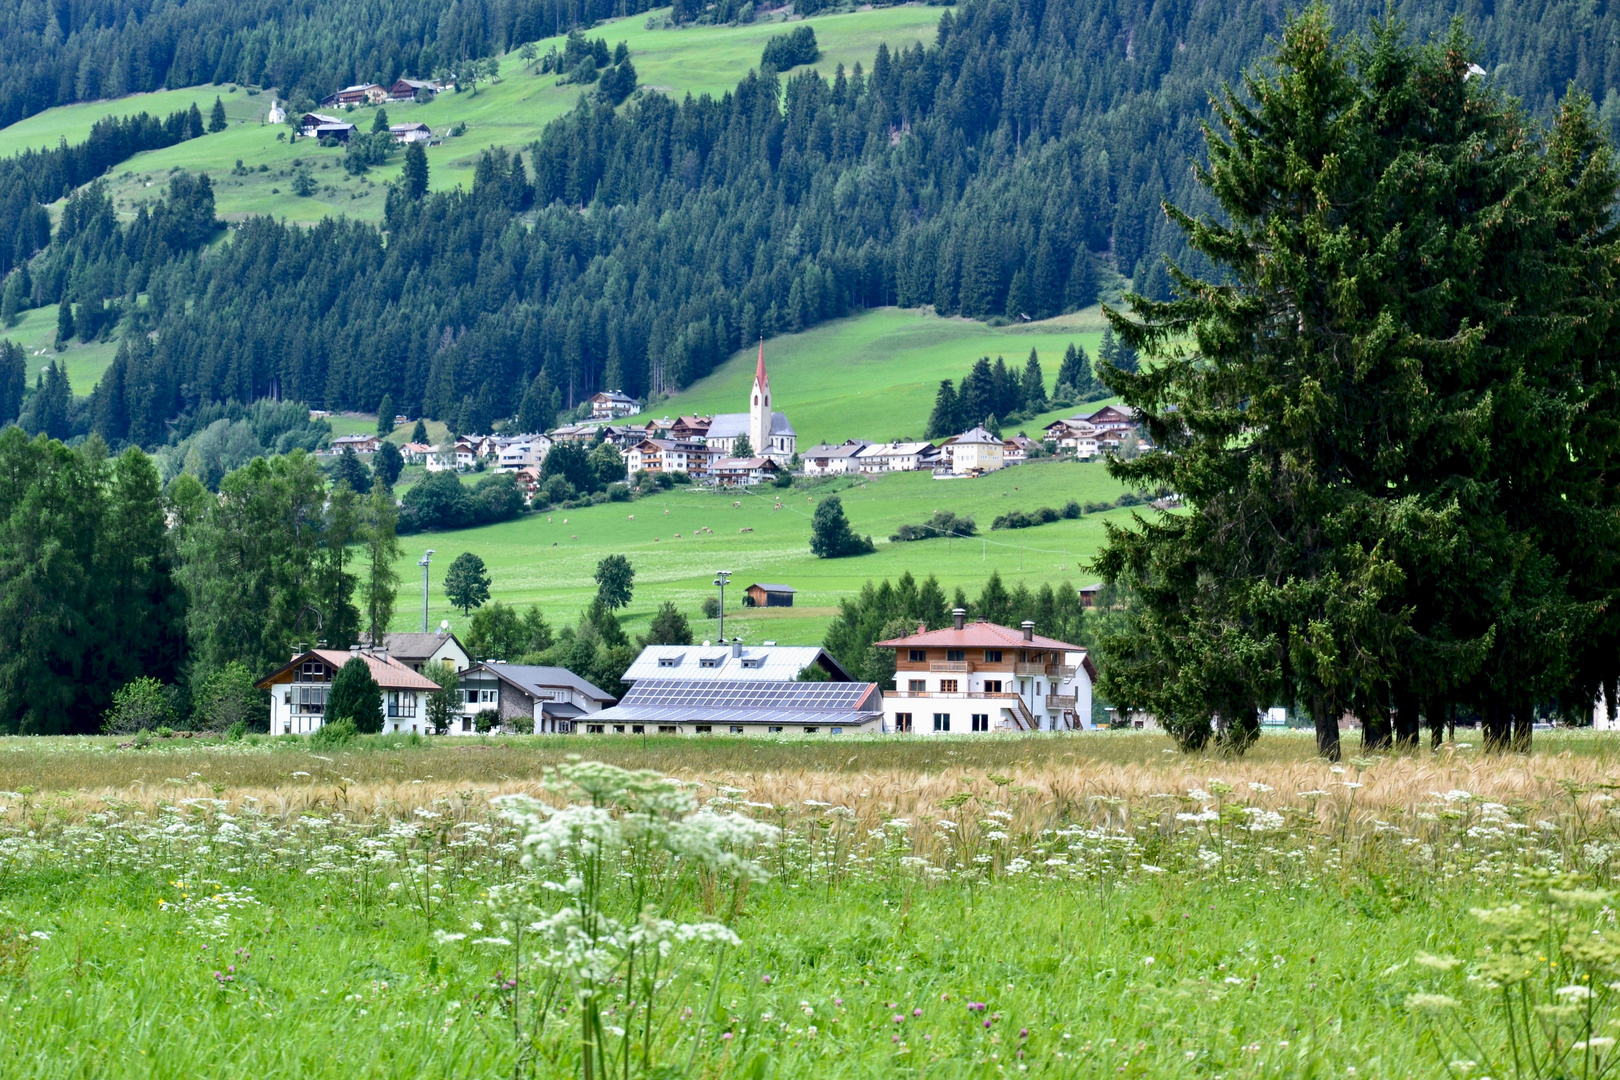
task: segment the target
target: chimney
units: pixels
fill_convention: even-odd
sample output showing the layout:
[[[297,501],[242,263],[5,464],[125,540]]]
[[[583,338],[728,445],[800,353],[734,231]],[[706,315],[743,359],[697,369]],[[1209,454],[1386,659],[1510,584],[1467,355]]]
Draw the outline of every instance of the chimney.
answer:
[[[295,645],[295,651],[293,657],[295,659],[309,651],[307,643],[300,642]]]
[[[960,630],[964,629],[967,612],[965,608],[955,608],[951,611],[955,630]]]
[[[917,625],[916,633],[920,635],[927,632],[926,623],[920,621]]]
[[[1029,620],[1025,620],[1020,624],[1023,631],[1023,637],[1026,642],[1032,642],[1034,634],[1034,622]]]
[[[349,647],[349,651],[351,655],[359,655],[361,651],[361,646],[358,644],[354,644]]]
[[[731,653],[734,658],[740,658],[743,654],[743,645],[740,637],[732,639],[731,646]]]

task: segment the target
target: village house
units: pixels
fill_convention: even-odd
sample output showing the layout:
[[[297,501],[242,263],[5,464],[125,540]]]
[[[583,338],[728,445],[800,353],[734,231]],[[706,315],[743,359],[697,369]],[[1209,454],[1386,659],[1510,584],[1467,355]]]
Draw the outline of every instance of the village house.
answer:
[[[420,94],[436,95],[442,87],[440,83],[434,81],[400,78],[387,89],[387,100],[390,104],[417,100]]]
[[[637,414],[641,411],[640,402],[618,391],[601,391],[590,398],[592,420],[613,420]]]
[[[745,646],[739,641],[714,643],[704,641],[698,645],[650,645],[645,647],[620,679],[629,686],[646,679],[715,680],[728,681],[751,680],[793,680],[807,667],[816,666],[833,682],[852,682],[852,677],[832,655],[819,646],[782,646],[769,640],[757,646]]]
[[[560,426],[547,434],[555,442],[570,441],[587,442],[594,441],[600,425],[585,423]]]
[[[707,475],[718,486],[726,487],[751,486],[770,482],[784,470],[772,458],[756,456],[747,458],[715,457],[709,461]]]
[[[1004,445],[1003,440],[991,434],[980,425],[952,439],[945,445],[950,460],[949,473],[959,476],[974,476],[1004,468]]]
[[[373,650],[402,663],[421,674],[427,664],[449,662],[458,671],[466,670],[472,663],[469,655],[454,634],[444,628],[437,632],[423,633],[388,633],[384,635],[381,648]],[[362,644],[370,648],[372,644],[368,635],[362,635]]]
[[[405,444],[401,449],[402,458],[406,464],[423,464],[435,448],[430,444],[410,442]]]
[[[806,681],[792,679],[706,680],[647,678],[634,685],[618,705],[583,719],[585,734],[642,735],[832,735],[877,733],[883,724],[882,696],[875,683]]]
[[[718,456],[702,442],[687,442],[668,439],[643,439],[626,453],[627,477],[634,477],[637,472],[660,473],[684,472],[696,478],[709,475],[712,459]]]
[[[346,450],[351,450],[358,454],[374,454],[380,449],[381,441],[378,436],[372,435],[357,434],[337,437],[330,441],[331,450],[335,453],[341,453]]]
[[[418,122],[398,124],[391,124],[389,130],[391,136],[396,143],[405,144],[416,142],[431,142],[433,134],[428,125]]]
[[[1034,624],[1026,620],[1018,630],[983,621],[968,623],[964,609],[956,608],[951,627],[929,632],[920,626],[915,634],[876,643],[877,647],[894,649],[896,658],[895,690],[884,694],[885,731],[899,733],[938,734],[1091,729],[1091,689],[1097,674],[1085,648],[1034,634]]]
[[[1077,592],[1083,608],[1094,608],[1104,587],[1101,583],[1097,583],[1080,587]]]
[[[802,467],[805,475],[812,476],[854,473],[861,471],[860,462],[861,453],[873,444],[866,441],[852,439],[838,445],[820,444],[805,451],[801,458]]]
[[[1137,431],[1138,421],[1135,409],[1125,405],[1106,406],[1094,413],[1082,418],[1096,430],[1099,443],[1117,446],[1122,438]]]
[[[859,471],[865,473],[881,473],[897,471],[915,471],[919,469],[925,456],[935,449],[930,442],[896,442],[868,445],[859,453],[857,461]]]
[[[504,439],[496,454],[498,471],[517,472],[525,468],[538,466],[542,464],[552,445],[552,440],[542,434],[533,434]]]
[[[1003,460],[1005,465],[1009,466],[1022,463],[1027,460],[1030,449],[1039,445],[1036,441],[1022,434],[1019,434],[1003,440]]]
[[[531,502],[541,483],[541,469],[536,466],[526,466],[517,470],[514,475],[527,503]]]
[[[1053,444],[1058,452],[1070,452],[1082,459],[1089,459],[1099,452],[1099,430],[1083,417],[1076,417],[1056,421],[1046,426],[1043,433],[1045,441]]]
[[[482,721],[484,729],[528,733],[571,733],[577,719],[597,713],[614,701],[613,696],[562,667],[518,665],[496,660],[477,663],[462,675],[460,684],[464,703],[461,714],[452,724],[450,734],[479,734],[480,714],[494,714]]]
[[[300,122],[299,131],[302,136],[318,138],[332,137],[345,143],[355,130],[355,126],[338,117],[312,112],[304,114]]]
[[[680,416],[673,424],[668,427],[668,437],[680,440],[706,439],[711,425],[711,418],[695,416]]]
[[[348,651],[321,649],[300,651],[286,664],[256,684],[259,689],[269,691],[271,700],[270,734],[312,734],[326,721],[326,707],[333,678],[346,663],[357,657],[364,660],[382,692],[382,710],[379,719],[385,731],[425,732],[425,695],[440,688],[438,684],[385,653],[364,651],[358,645]]]
[[[381,85],[374,84],[358,84],[346,87],[322,99],[320,105],[324,107],[369,104],[375,105],[384,103],[388,99],[389,90]]]
[[[771,392],[761,343],[750,400],[750,411],[746,413],[718,414],[709,423],[705,437],[707,444],[725,456],[734,456],[738,440],[746,435],[752,454],[771,458],[781,464],[787,463],[797,452],[797,435],[784,413],[773,411]]]

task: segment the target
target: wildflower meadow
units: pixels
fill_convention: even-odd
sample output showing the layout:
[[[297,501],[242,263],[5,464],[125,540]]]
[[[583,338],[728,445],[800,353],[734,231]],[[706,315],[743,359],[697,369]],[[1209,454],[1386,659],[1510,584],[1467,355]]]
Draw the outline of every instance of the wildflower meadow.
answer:
[[[458,740],[455,745],[382,736],[331,749],[288,740],[155,740],[143,749],[97,739],[0,741],[0,1055],[7,1078],[74,1077],[977,1077],[1021,1073],[1059,1077],[1599,1077],[1615,1074],[1620,952],[1611,891],[1620,868],[1620,760],[1601,734],[1549,734],[1533,756],[1485,757],[1462,733],[1436,753],[1320,761],[1307,737],[1269,736],[1242,760],[1171,753],[1163,736],[1128,734],[912,742]]]

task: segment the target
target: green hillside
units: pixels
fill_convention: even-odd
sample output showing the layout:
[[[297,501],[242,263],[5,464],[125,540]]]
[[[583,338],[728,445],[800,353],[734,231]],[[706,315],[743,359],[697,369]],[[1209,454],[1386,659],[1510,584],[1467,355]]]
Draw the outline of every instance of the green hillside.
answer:
[[[1022,364],[1032,348],[1038,351],[1049,392],[1054,385],[1062,352],[1072,340],[1094,357],[1105,325],[1098,307],[1081,312],[1031,324],[993,328],[970,319],[938,317],[929,309],[880,309],[829,322],[801,333],[775,337],[766,342],[766,360],[776,409],[787,414],[797,433],[801,450],[819,442],[841,442],[852,437],[873,440],[922,439],[941,378],[961,379],[980,356],[1005,357],[1010,364]],[[757,346],[737,353],[711,375],[653,407],[657,416],[745,411],[755,369]],[[1073,407],[1005,430],[1032,429],[1061,415],[1074,415]]]
[[[57,107],[0,130],[0,155],[84,137],[97,118],[148,111],[161,116],[196,102],[205,114],[217,94],[224,100],[232,126],[225,131],[132,158],[109,177],[117,209],[126,214],[157,195],[171,171],[207,171],[214,182],[218,212],[225,220],[264,213],[295,221],[312,221],[337,213],[379,221],[383,211],[383,184],[397,176],[402,156],[358,179],[342,171],[342,149],[321,149],[312,142],[279,140],[289,129],[262,123],[273,90],[249,97],[245,90],[206,86],[103,102]],[[402,103],[386,106],[391,123],[422,122],[444,135],[456,124],[467,124],[466,133],[428,150],[433,189],[442,190],[469,182],[478,153],[491,145],[519,149],[539,138],[546,124],[573,108],[582,93],[578,85],[557,86],[555,75],[534,76],[516,52],[501,58],[501,81],[480,85],[475,93],[448,93],[427,104]],[[785,29],[779,21],[762,21],[744,26],[669,27],[660,12],[604,23],[588,35],[628,43],[641,85],[672,95],[723,94],[758,63],[766,40]],[[840,63],[851,69],[857,61],[869,67],[881,42],[895,49],[931,39],[941,11],[933,6],[906,6],[802,19],[815,28],[823,57],[813,66],[829,73]],[[319,190],[309,199],[293,196],[290,185],[295,161],[313,162]],[[375,110],[357,107],[347,118],[368,131]],[[559,37],[537,42],[540,55],[564,40]]]
[[[702,598],[716,594],[711,584],[715,569],[730,569],[738,587],[754,581],[781,582],[799,590],[794,609],[740,610],[740,590],[728,590],[726,632],[752,642],[818,643],[840,599],[856,591],[868,580],[935,573],[949,592],[959,585],[974,595],[992,570],[999,570],[1009,586],[1070,579],[1078,586],[1094,579],[1083,566],[1103,539],[1103,518],[1129,514],[1120,510],[1023,530],[989,532],[992,518],[1010,510],[1114,499],[1123,491],[1101,464],[1048,461],[1023,465],[978,479],[940,481],[927,474],[899,473],[869,478],[841,478],[810,490],[734,492],[683,489],[637,501],[548,513],[479,529],[405,536],[396,629],[420,626],[420,571],[415,563],[427,548],[435,549],[429,619],[464,627],[466,620],[445,601],[441,589],[445,568],[461,551],[474,551],[490,565],[493,598],[512,604],[539,603],[549,621],[572,623],[593,594],[596,561],[609,553],[625,554],[636,568],[636,594],[624,618],[631,634],[643,629],[659,602],[671,600],[688,613],[699,638],[716,636],[717,627],[697,617]],[[816,500],[837,492],[854,529],[877,540],[877,553],[852,559],[820,560],[809,554],[810,519]],[[899,524],[920,522],[944,507],[976,518],[983,538],[889,543],[886,538]]]

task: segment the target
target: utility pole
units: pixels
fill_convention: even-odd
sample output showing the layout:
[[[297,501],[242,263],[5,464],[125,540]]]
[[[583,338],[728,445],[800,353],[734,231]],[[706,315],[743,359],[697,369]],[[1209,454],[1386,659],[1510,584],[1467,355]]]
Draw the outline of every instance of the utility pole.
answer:
[[[429,632],[428,614],[429,598],[429,569],[432,557],[435,553],[435,549],[428,549],[418,564],[423,568],[422,629],[423,634]]]
[[[724,590],[729,581],[730,571],[718,570],[713,584],[719,588],[719,629],[718,638],[722,643],[724,640]]]

